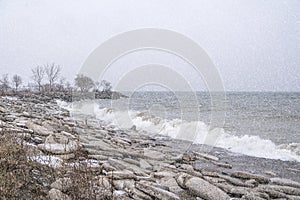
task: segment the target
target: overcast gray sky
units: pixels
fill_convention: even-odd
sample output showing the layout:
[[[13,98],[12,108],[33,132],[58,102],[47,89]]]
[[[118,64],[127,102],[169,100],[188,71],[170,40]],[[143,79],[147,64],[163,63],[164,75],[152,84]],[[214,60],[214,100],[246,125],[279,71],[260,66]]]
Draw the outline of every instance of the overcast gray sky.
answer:
[[[12,75],[16,73],[24,76],[27,82],[32,67],[50,62],[55,62],[63,67],[62,75],[71,80],[79,70],[83,62],[94,49],[109,38],[119,33],[135,29],[149,27],[169,29],[184,34],[197,42],[208,54],[220,72],[226,90],[235,91],[300,91],[300,0],[294,0],[155,0],[64,0],[0,0],[0,74],[8,73]],[[134,65],[150,62],[164,63],[178,69],[183,68],[188,70],[189,66],[174,56],[167,55],[152,51],[139,53],[135,53],[114,64],[117,73],[119,65],[129,69]],[[199,80],[192,77],[190,81],[197,89]],[[108,79],[114,79],[116,75],[108,75]]]

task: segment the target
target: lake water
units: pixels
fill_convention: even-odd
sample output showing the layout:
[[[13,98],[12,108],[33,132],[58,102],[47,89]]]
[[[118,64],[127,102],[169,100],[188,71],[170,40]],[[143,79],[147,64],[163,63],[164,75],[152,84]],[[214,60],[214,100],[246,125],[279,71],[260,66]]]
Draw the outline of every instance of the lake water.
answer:
[[[113,124],[119,128],[129,130],[142,131],[151,134],[158,134],[167,135],[174,138],[189,140],[194,143],[203,143],[224,148],[234,152],[257,157],[261,157],[275,159],[300,161],[300,93],[251,93],[247,92],[231,93],[226,93],[226,99],[223,107],[216,107],[212,105],[210,93],[201,92],[195,93],[147,92],[134,92],[128,99],[112,100],[97,100],[94,111],[98,119],[102,120],[105,124]],[[211,127],[211,115],[214,110],[220,113],[218,117],[219,123],[219,127]],[[224,124],[221,116],[224,112]],[[213,139],[209,138],[211,134]]]

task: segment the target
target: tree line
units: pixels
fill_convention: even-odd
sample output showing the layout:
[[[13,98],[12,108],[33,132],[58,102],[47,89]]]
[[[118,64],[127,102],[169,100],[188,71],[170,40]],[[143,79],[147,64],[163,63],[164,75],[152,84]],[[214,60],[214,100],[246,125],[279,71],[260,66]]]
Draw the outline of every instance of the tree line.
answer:
[[[16,93],[21,91],[28,92],[70,92],[74,91],[83,92],[96,91],[110,93],[112,88],[110,81],[103,80],[100,82],[95,82],[89,77],[82,74],[78,74],[74,80],[74,86],[63,77],[61,75],[61,66],[54,63],[50,64],[46,64],[42,66],[37,66],[31,69],[31,73],[30,80],[33,81],[33,84],[28,83],[27,87],[23,85],[22,89],[23,80],[20,75],[16,74],[10,79],[8,74],[3,74],[0,80],[0,90],[2,94],[12,92]]]

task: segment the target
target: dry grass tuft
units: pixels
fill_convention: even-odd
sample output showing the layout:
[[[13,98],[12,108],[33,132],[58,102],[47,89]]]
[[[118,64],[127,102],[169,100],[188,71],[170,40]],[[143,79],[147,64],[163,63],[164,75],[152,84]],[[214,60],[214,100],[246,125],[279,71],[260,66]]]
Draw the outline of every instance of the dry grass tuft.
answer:
[[[83,151],[76,152],[75,157],[70,162],[75,164],[65,163],[59,168],[53,168],[46,164],[42,164],[28,159],[33,153],[32,148],[22,143],[20,138],[16,137],[16,134],[2,129],[0,132],[0,200],[17,199],[48,199],[48,192],[51,188],[51,183],[60,178],[69,178],[72,183],[70,187],[63,191],[66,194],[72,199],[112,199],[112,188],[104,189],[100,181],[103,177],[100,167],[90,166],[90,163],[80,162],[87,158],[87,154]],[[75,163],[83,163],[81,164],[77,164]]]

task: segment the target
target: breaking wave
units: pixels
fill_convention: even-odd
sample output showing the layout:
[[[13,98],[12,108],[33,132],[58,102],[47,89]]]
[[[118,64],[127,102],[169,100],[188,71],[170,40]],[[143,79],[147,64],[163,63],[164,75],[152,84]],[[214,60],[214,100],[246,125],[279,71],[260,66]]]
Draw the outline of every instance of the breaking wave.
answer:
[[[193,121],[191,122],[179,119],[174,119],[170,120],[148,115],[142,112],[134,111],[114,111],[109,108],[98,108],[99,106],[93,103],[87,102],[79,102],[68,104],[64,102],[58,101],[59,105],[71,111],[71,113],[84,114],[93,114],[98,119],[103,121],[108,125],[114,125],[120,128],[139,132],[142,131],[151,134],[159,134],[169,136],[173,138],[191,141],[191,142],[199,144],[206,144],[227,149],[232,152],[243,154],[256,157],[294,161],[300,162],[300,143],[283,144],[277,145],[270,140],[263,139],[258,136],[247,135],[241,136],[233,135],[225,132],[223,128],[217,128],[210,130],[208,125],[201,121]]]

